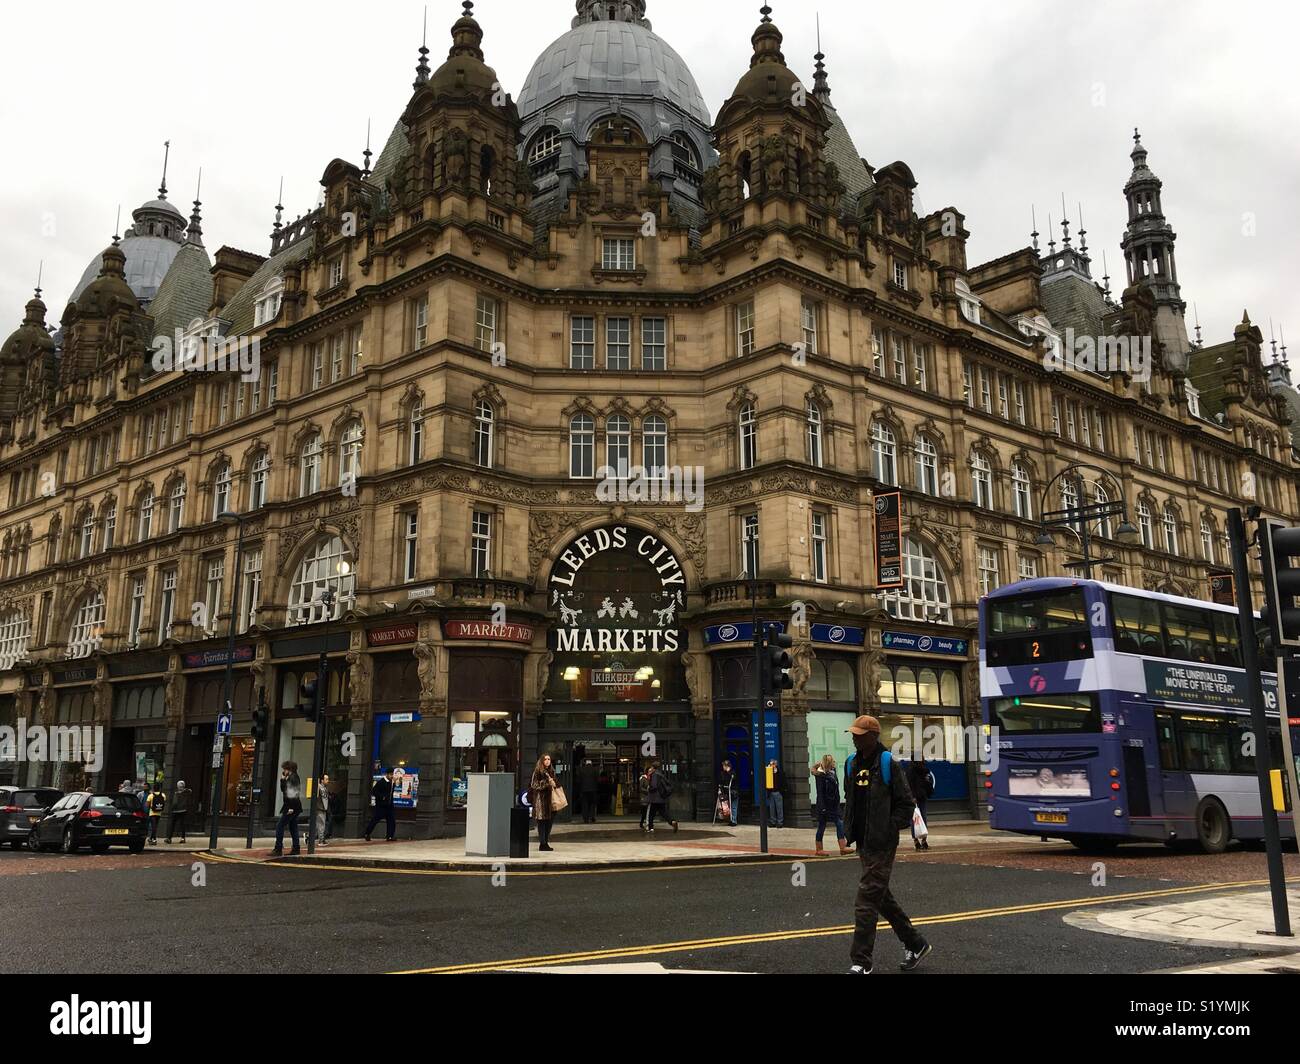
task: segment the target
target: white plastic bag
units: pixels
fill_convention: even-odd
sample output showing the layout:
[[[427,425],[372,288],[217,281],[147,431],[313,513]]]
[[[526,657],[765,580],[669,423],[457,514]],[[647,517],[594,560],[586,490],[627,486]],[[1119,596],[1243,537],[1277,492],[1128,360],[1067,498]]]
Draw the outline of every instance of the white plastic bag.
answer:
[[[913,812],[912,825],[914,836],[918,839],[928,838],[928,829],[919,807],[915,807]]]

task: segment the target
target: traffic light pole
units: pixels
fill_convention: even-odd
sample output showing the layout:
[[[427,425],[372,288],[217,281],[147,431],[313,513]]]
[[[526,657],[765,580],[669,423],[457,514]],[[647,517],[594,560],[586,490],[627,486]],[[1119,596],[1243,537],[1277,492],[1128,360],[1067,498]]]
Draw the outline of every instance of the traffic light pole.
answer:
[[[307,830],[308,854],[314,854],[316,847],[316,829],[317,811],[320,789],[320,780],[324,758],[325,730],[325,694],[328,682],[328,626],[323,640],[318,666],[315,706],[315,724],[311,786],[311,795],[309,805],[309,819]]]
[[[240,518],[235,550],[231,608],[228,625],[228,633],[224,681],[224,701],[233,734],[233,670],[237,622],[240,612],[240,592],[241,560],[244,524]],[[209,813],[210,823],[209,850],[216,850],[218,844],[222,778],[224,774],[224,760],[226,737],[219,734],[214,745],[212,765],[213,775]]]
[[[768,825],[766,779],[766,712],[765,705],[768,689],[765,647],[765,631],[760,625],[757,612],[757,581],[751,583],[752,616],[756,671],[755,677],[757,717],[757,748],[754,758],[754,770],[756,774],[760,835],[760,853],[768,854]]]
[[[254,748],[253,767],[251,780],[246,838],[246,849],[252,849],[255,829],[255,819],[260,789],[258,785],[259,778],[258,771],[262,749],[266,736],[265,687],[258,687],[258,703],[253,712],[253,732]]]
[[[1237,599],[1239,640],[1246,677],[1253,731],[1256,738],[1255,763],[1264,828],[1275,929],[1275,935],[1290,937],[1291,931],[1277,816],[1273,808],[1269,775],[1269,733],[1259,666],[1258,634],[1255,626],[1248,568],[1245,526],[1241,508],[1230,508],[1227,519]],[[1285,704],[1280,705],[1282,720],[1286,721]],[[1272,609],[1277,610],[1277,603],[1271,603]]]

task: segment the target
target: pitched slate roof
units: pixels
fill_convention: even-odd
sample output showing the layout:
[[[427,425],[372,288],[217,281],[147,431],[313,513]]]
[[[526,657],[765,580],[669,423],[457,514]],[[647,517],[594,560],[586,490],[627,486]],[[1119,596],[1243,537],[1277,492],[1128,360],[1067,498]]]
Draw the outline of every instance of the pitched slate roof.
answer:
[[[186,243],[178,252],[157,291],[157,295],[147,309],[155,321],[155,335],[171,337],[176,329],[184,331],[195,318],[206,317],[212,298],[211,261],[204,247]]]
[[[308,236],[265,261],[230,300],[219,316],[224,321],[228,323],[227,335],[237,335],[249,333],[254,329],[256,297],[271,278],[311,254],[315,244],[315,236]]]

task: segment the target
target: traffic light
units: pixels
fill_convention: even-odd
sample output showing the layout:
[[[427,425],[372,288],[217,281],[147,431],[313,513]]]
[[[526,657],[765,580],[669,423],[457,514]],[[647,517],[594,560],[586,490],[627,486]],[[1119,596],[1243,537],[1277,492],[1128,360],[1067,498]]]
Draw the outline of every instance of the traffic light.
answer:
[[[1264,581],[1265,603],[1261,611],[1261,619],[1267,626],[1275,647],[1300,648],[1300,606],[1296,603],[1300,595],[1300,565],[1295,564],[1300,555],[1300,527],[1290,527],[1277,522],[1264,520],[1260,522],[1262,564]]]
[[[318,681],[316,676],[301,682],[299,707],[307,719],[314,722],[317,715],[317,701]]]
[[[782,691],[793,689],[793,681],[786,671],[792,664],[790,656],[786,651],[793,646],[793,638],[789,635],[769,628],[766,645],[766,667],[764,671],[765,689],[764,694],[779,697]]]
[[[254,740],[261,741],[266,739],[267,735],[267,710],[260,705],[252,710],[252,724],[251,735]]]

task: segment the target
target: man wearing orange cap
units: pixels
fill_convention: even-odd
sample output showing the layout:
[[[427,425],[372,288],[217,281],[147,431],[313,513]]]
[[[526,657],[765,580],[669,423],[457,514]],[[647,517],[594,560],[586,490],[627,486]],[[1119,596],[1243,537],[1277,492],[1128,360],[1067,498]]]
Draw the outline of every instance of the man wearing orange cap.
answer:
[[[852,942],[850,974],[871,974],[877,919],[883,914],[905,947],[901,970],[911,971],[933,948],[915,928],[888,888],[901,830],[911,824],[915,804],[904,771],[893,763],[892,755],[881,745],[881,722],[869,715],[857,716],[848,731],[852,735],[856,752],[845,769],[845,819],[850,841],[857,843],[862,872],[855,903],[855,930]]]

